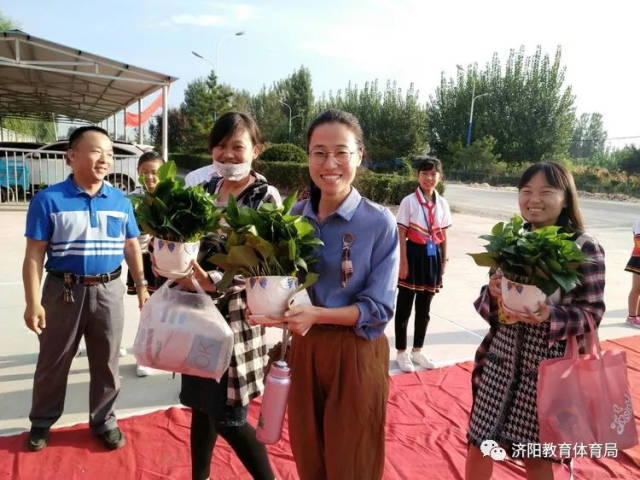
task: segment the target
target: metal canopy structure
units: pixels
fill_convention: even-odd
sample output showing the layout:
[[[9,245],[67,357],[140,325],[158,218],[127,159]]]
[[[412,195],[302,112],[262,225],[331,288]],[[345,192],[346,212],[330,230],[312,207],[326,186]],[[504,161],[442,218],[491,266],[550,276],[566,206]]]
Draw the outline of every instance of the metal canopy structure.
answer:
[[[54,118],[59,121],[79,120],[91,123],[98,123],[137,102],[140,110],[140,100],[150,94],[161,89],[163,94],[163,134],[167,133],[167,104],[168,88],[177,78],[106,58],[35,37],[18,30],[0,32],[0,117]],[[163,141],[163,152],[166,156],[166,137]]]

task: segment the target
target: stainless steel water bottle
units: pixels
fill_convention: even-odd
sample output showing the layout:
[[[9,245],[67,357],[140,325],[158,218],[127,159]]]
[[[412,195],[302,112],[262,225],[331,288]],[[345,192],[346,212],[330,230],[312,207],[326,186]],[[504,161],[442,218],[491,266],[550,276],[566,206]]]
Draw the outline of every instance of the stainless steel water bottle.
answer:
[[[272,364],[268,373],[265,384],[265,388],[256,434],[257,439],[264,444],[271,444],[276,442],[280,439],[285,411],[287,404],[291,380],[290,369],[285,361],[279,360]]]

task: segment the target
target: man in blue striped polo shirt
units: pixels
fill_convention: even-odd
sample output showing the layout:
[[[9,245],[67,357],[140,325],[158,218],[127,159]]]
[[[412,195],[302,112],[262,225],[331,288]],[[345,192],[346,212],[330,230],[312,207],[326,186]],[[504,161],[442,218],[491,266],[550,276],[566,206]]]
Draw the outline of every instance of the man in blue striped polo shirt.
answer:
[[[77,128],[70,136],[67,154],[67,163],[73,172],[67,179],[40,192],[32,198],[28,211],[26,229],[27,244],[23,266],[23,279],[26,303],[24,318],[27,327],[39,335],[40,351],[34,377],[32,408],[30,414],[31,428],[26,447],[33,451],[42,450],[47,444],[50,428],[62,414],[69,370],[81,338],[85,337],[90,373],[90,428],[109,450],[124,446],[125,439],[117,424],[113,406],[119,391],[118,356],[124,320],[124,283],[119,279],[123,257],[135,281],[140,308],[149,297],[144,279],[141,255],[137,238],[139,232],[130,201],[121,191],[103,181],[113,164],[113,147],[107,132],[95,125]],[[48,273],[39,299],[43,265]]]

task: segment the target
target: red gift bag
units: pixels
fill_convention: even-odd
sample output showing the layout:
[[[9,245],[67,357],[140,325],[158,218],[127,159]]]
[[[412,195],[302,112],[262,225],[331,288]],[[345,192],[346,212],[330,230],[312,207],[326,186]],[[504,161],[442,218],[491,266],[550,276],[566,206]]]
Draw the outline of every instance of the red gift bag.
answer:
[[[579,356],[575,335],[568,339],[565,357],[545,360],[540,363],[538,374],[537,401],[540,443],[563,444],[615,444],[619,450],[637,445],[638,440],[627,376],[626,355],[623,350],[613,350],[601,351],[596,329],[593,320],[589,314],[590,332],[585,335],[589,353]]]

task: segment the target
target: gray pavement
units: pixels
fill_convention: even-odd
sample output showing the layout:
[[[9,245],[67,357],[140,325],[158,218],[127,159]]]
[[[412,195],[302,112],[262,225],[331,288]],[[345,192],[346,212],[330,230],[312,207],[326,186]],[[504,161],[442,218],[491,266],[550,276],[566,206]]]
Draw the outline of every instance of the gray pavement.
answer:
[[[490,209],[468,199],[468,191],[454,187],[447,193],[454,211],[453,217],[454,225],[449,233],[449,255],[451,260],[445,276],[445,288],[434,298],[425,349],[439,367],[473,358],[474,352],[487,330],[487,325],[473,310],[472,303],[486,278],[486,270],[475,266],[466,253],[480,251],[484,242],[477,237],[487,232],[496,221],[517,208],[514,195],[499,194],[493,203],[502,205],[501,209]],[[37,357],[38,345],[36,336],[25,328],[22,318],[24,307],[21,268],[25,242],[23,235],[26,212],[23,208],[1,207],[0,212],[0,318],[3,333],[0,337],[0,436],[18,433],[29,428],[28,414],[31,402],[32,378]],[[631,222],[635,209],[640,210],[637,204],[612,205],[605,202],[606,211],[612,212],[588,223],[588,230],[598,238],[605,248],[607,261],[606,315],[600,328],[601,339],[616,338],[640,334],[640,330],[627,326],[624,322],[627,312],[627,296],[631,281],[630,274],[623,270],[631,250]],[[157,371],[147,378],[137,378],[135,374],[135,358],[130,354],[121,359],[122,390],[117,405],[119,418],[178,404],[179,376],[173,379],[170,373]],[[88,421],[88,368],[86,356],[74,359],[70,374],[64,414],[56,426]],[[137,328],[138,310],[134,297],[126,296],[126,320],[123,345],[131,348]],[[395,359],[393,321],[386,329],[392,351],[391,358]],[[267,337],[270,344],[279,340],[281,330],[269,329]],[[389,368],[392,375],[399,372],[393,359]],[[409,325],[410,343],[413,325]],[[627,214],[620,219],[621,209]]]

